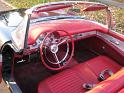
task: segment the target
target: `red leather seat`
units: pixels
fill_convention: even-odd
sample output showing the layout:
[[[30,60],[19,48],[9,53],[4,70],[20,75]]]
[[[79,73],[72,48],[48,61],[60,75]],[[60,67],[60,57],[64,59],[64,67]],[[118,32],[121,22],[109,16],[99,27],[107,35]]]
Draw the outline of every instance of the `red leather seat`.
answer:
[[[85,89],[83,89],[82,85],[87,82],[87,83],[92,81],[92,83],[97,83],[98,81],[97,82],[97,77],[87,68],[85,66],[84,72],[83,70],[84,74],[84,75],[79,74],[81,73],[77,73],[77,71],[70,69],[64,71],[58,74],[48,78],[45,80],[40,82],[38,89],[38,93],[80,93],[85,92]]]
[[[98,77],[100,73],[101,72],[106,69],[110,69],[113,73],[118,72],[116,71],[120,70],[121,66],[119,65],[113,60],[105,56],[99,56],[86,62],[85,63],[90,70]]]
[[[105,69],[111,69],[114,73],[118,71],[121,67],[122,66],[120,66],[112,60],[109,58],[105,56],[99,56],[97,57],[92,59],[88,61],[87,61],[84,63],[79,64],[71,68],[66,70],[46,79],[46,80],[40,82],[38,88],[38,93],[82,93],[86,91],[82,86],[84,83],[99,83],[98,79],[97,79],[100,72]]]
[[[87,93],[118,93],[118,91],[119,91],[119,93],[124,93],[124,89],[122,89],[124,87],[124,68],[121,69],[121,70],[116,73],[117,73],[110,77],[107,80],[101,82],[101,83],[98,84],[96,87],[93,88],[92,90],[89,91]],[[122,89],[121,91],[118,90]]]

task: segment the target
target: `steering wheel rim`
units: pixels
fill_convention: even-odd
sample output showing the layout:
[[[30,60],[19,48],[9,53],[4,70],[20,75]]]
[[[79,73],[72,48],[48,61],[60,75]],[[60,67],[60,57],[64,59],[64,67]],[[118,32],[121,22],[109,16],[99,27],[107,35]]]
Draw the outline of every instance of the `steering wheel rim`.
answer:
[[[74,53],[74,41],[72,37],[67,31],[64,31],[64,30],[56,30],[56,31],[52,31],[48,33],[43,40],[42,44],[40,45],[40,55],[41,55],[41,60],[42,60],[43,65],[47,68],[51,70],[60,70],[67,66],[70,62]],[[44,53],[43,50],[45,46],[44,46],[45,40],[47,39],[49,35],[56,32],[58,33],[58,32],[62,32],[63,33],[63,32],[66,33],[64,34],[66,37],[69,37],[69,41],[66,42],[69,43],[69,41],[71,42],[71,48],[73,48],[71,49],[71,53],[68,59],[66,62],[63,62],[64,64],[61,66],[60,64],[57,64],[60,65],[59,67],[51,67],[50,65],[48,65],[48,63],[46,63],[43,56],[44,56]],[[65,34],[66,34],[66,35]]]

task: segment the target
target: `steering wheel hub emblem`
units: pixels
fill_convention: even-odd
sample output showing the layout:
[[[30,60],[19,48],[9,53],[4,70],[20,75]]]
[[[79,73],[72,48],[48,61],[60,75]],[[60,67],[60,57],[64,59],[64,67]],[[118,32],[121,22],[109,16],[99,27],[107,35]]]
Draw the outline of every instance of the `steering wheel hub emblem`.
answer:
[[[58,45],[54,44],[55,45],[51,45],[50,49],[53,54],[54,52],[54,54],[58,52]]]

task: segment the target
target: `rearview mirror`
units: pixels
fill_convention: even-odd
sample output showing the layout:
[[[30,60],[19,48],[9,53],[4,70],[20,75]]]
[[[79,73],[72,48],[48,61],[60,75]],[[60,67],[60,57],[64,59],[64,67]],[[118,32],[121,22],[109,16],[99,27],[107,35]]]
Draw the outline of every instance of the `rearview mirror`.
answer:
[[[78,8],[73,8],[68,11],[70,11],[78,13],[80,13],[82,11]]]

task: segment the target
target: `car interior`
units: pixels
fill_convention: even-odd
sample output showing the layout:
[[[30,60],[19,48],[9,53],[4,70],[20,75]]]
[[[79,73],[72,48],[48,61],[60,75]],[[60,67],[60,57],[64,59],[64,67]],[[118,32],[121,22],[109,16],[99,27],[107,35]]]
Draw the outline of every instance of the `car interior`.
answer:
[[[56,20],[41,22],[37,23],[30,28],[28,34],[28,48],[23,53],[23,55],[19,55],[15,53],[7,46],[5,47],[2,53],[4,55],[3,58],[2,74],[4,79],[10,79],[10,77],[14,79],[19,87],[23,93],[86,93],[124,93],[124,81],[123,83],[124,77],[124,67],[123,69],[124,63],[124,49],[123,51],[124,42],[123,44],[124,39],[119,35],[113,34],[114,32],[108,30],[102,25],[86,19],[74,19],[76,20],[69,19],[61,20]],[[55,43],[57,42],[61,43],[60,45]],[[34,16],[34,20],[35,18],[37,16]],[[58,57],[57,59],[56,54]]]
[[[106,71],[105,76],[103,78],[106,77],[104,78],[106,79],[112,75],[108,73],[110,71],[113,75],[114,74],[120,70],[123,66],[124,65],[123,62],[124,55],[117,50],[113,45],[102,38],[97,36],[92,35],[78,40],[73,41],[75,45],[74,54],[70,62],[64,69],[56,71],[50,70],[45,67],[42,62],[40,57],[40,53],[39,52],[35,52],[30,55],[30,59],[29,61],[29,56],[25,56],[25,58],[26,62],[18,63],[19,62],[17,58],[15,61],[16,62],[14,65],[14,77],[17,83],[23,92],[24,93],[71,93],[81,93],[89,91],[91,89],[84,88],[83,84],[98,84],[102,81],[103,82],[104,80],[101,80],[102,78],[100,78],[100,73]],[[117,90],[114,89],[114,85],[110,85],[113,87],[107,87],[113,89],[116,91],[117,91],[122,88],[122,85],[117,87]],[[61,47],[61,54],[64,50],[63,47],[62,49]],[[118,85],[118,81],[115,81],[117,84]],[[64,45],[63,43],[62,48]],[[105,70],[108,70],[108,72],[107,71]],[[93,93],[95,92],[90,92]]]

